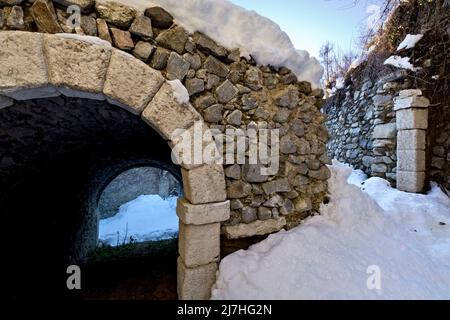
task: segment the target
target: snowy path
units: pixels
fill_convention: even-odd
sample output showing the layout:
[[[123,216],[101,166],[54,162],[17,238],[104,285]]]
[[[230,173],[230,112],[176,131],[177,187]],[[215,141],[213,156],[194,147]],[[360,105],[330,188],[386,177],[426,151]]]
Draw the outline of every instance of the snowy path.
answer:
[[[283,231],[252,247],[246,251],[239,251],[227,257],[221,262],[218,280],[213,291],[213,299],[450,299],[450,200],[436,185],[428,195],[407,194],[391,188],[385,180],[377,178],[365,179],[360,172],[353,172],[345,165],[334,163],[330,182],[331,202],[321,208],[321,216],[312,217],[299,227],[288,232]]]

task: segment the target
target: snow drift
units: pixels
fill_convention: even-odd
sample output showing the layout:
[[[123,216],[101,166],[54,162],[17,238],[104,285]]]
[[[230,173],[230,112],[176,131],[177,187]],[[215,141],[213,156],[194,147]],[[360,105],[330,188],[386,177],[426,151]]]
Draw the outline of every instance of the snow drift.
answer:
[[[251,54],[256,61],[262,65],[270,64],[275,67],[289,67],[298,77],[299,81],[309,81],[315,89],[321,87],[320,83],[323,73],[323,69],[319,62],[306,51],[295,49],[288,35],[274,22],[267,18],[260,15],[253,11],[249,11],[226,0],[114,0],[136,8],[142,11],[151,6],[161,6],[174,15],[176,22],[182,26],[191,33],[199,31],[207,35],[229,49],[240,48],[243,55]]]
[[[312,217],[299,227],[288,232],[284,231],[270,236],[267,240],[253,246],[247,251],[239,251],[227,257],[221,262],[218,280],[212,292],[212,299],[450,299],[450,200],[436,185],[428,195],[407,194],[391,188],[388,182],[377,177],[364,181],[365,177],[356,172],[349,179],[353,185],[346,181],[352,172],[348,166],[336,162],[331,167],[332,175],[330,183],[331,202],[321,208],[321,216]],[[370,290],[367,284],[373,270],[380,270],[380,289]]]

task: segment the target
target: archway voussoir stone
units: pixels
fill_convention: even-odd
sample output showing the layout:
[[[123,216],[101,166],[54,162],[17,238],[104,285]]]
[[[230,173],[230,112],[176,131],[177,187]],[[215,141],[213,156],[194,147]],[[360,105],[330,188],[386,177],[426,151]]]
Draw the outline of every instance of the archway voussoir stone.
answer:
[[[219,202],[225,201],[227,196],[226,191],[225,179],[223,167],[222,165],[206,165],[189,170],[182,169],[182,174],[185,196],[188,201],[193,204],[201,204]]]
[[[157,93],[165,81],[164,78],[159,71],[153,69],[141,61],[128,54],[114,48],[111,58],[103,91],[109,102],[113,104],[118,105],[127,109],[134,114],[141,114],[151,100]]]
[[[160,133],[163,138],[167,140],[171,140],[178,129],[188,129],[197,121],[201,120],[201,117],[197,111],[189,104],[181,104],[175,98],[172,86],[166,82],[162,86],[158,92],[142,113],[142,118],[153,128]]]
[[[47,62],[49,82],[59,90],[64,96],[86,98],[100,100],[104,100],[103,89],[112,49],[108,42],[95,40],[90,37],[74,38],[70,35],[50,35],[46,34],[44,37],[44,50]]]
[[[54,97],[60,95],[57,91],[49,85],[47,70],[43,49],[43,35],[38,33],[34,33],[18,31],[2,31],[0,34],[0,45],[1,49],[0,56],[0,94],[18,100],[26,100],[30,99]]]

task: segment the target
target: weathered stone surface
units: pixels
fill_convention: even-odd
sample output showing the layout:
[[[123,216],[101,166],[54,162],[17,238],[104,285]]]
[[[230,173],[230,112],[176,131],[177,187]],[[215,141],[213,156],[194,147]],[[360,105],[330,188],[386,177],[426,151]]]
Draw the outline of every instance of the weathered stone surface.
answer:
[[[155,49],[155,46],[154,46],[148,42],[144,41],[141,41],[137,42],[132,52],[134,56],[143,61],[146,62],[149,58]]]
[[[216,223],[203,225],[188,225],[180,222],[179,229],[179,253],[181,258],[187,267],[198,267],[213,262],[217,262],[220,257],[220,223]]]
[[[382,124],[375,126],[373,134],[373,138],[376,139],[386,139],[395,138],[396,136],[397,129],[396,127],[396,123],[390,123],[386,124]]]
[[[16,31],[4,31],[0,33],[1,52],[0,59],[0,94],[19,100],[49,97],[58,95],[56,90],[49,87],[49,81],[47,76],[46,63],[43,51],[43,35],[41,34]]]
[[[426,146],[426,130],[399,130],[397,137],[397,150],[425,150]]]
[[[114,50],[108,70],[103,92],[110,103],[116,104],[127,109],[134,114],[140,114],[146,107],[148,108],[153,104],[148,104],[153,97],[162,91],[158,91],[164,82],[164,79],[160,73],[149,67],[141,61],[133,57],[118,50]]]
[[[391,95],[377,95],[372,98],[373,102],[373,104],[377,107],[385,107],[393,101],[393,96]]]
[[[253,207],[244,207],[242,210],[242,215],[241,213],[242,219],[242,221],[245,223],[250,223],[256,221],[258,218],[257,213],[257,209]]]
[[[425,172],[413,172],[401,171],[397,171],[397,189],[401,191],[416,193],[422,192],[424,190],[425,182]]]
[[[0,110],[7,107],[12,106],[14,104],[14,100],[8,97],[0,96]]]
[[[170,51],[164,48],[158,47],[157,48],[152,58],[151,63],[151,67],[158,70],[161,70],[165,68],[170,54]]]
[[[327,180],[331,177],[331,173],[327,166],[322,166],[322,168],[318,170],[309,170],[308,175],[310,177],[319,180]]]
[[[53,2],[55,2],[67,7],[72,5],[76,5],[79,7],[80,7],[82,13],[86,13],[91,11],[93,9],[95,2],[95,0],[53,0]]]
[[[183,54],[185,47],[186,42],[188,39],[188,35],[186,31],[181,27],[177,26],[159,34],[156,40],[159,44],[167,48],[176,51],[179,55]]]
[[[286,226],[286,221],[284,217],[277,219],[272,219],[264,221],[257,221],[247,224],[240,224],[233,226],[224,226],[222,229],[222,233],[229,239],[235,239],[251,237],[259,235],[264,235],[280,231],[282,229]]]
[[[203,68],[204,67],[209,72],[218,76],[224,78],[228,75],[229,71],[229,68],[223,63],[218,60],[212,56],[209,56],[205,61]]]
[[[21,6],[13,6],[11,9],[6,21],[6,24],[9,29],[16,30],[24,30],[25,28],[24,18],[24,14]]]
[[[407,97],[400,97],[395,99],[394,110],[396,111],[404,109],[413,108],[426,108],[428,107],[430,103],[428,99],[424,97],[420,96],[409,96]]]
[[[259,207],[258,210],[258,219],[261,220],[267,220],[272,218],[272,210],[266,207]]]
[[[194,79],[190,79],[186,80],[186,88],[188,91],[189,95],[192,95],[203,92],[205,90],[204,81],[200,79],[196,78],[192,78]]]
[[[265,182],[269,179],[267,175],[263,175],[262,172],[263,165],[259,164],[254,164],[256,165],[250,164],[245,164],[243,167],[242,174],[243,172],[243,177],[247,182],[254,183],[260,183]]]
[[[240,165],[236,164],[233,165],[226,168],[225,169],[225,175],[228,179],[229,178],[237,180],[241,179],[241,169]]]
[[[264,191],[267,195],[270,195],[274,193],[283,192],[287,192],[291,191],[291,188],[287,179],[286,178],[283,178],[268,182],[267,182],[262,185],[262,187]]]
[[[110,43],[112,43],[112,39],[110,35],[108,26],[105,20],[103,19],[96,19],[97,25],[98,34],[99,38],[109,42]]]
[[[297,147],[294,140],[289,136],[283,136],[280,140],[280,149],[281,153],[286,154],[293,154],[297,151]]]
[[[173,139],[173,135],[177,129],[189,129],[196,121],[200,120],[199,114],[196,111],[192,106],[186,104],[182,105],[175,99],[171,84],[165,83],[151,101],[145,109],[142,114],[143,119],[148,123],[167,140]]]
[[[76,39],[67,38],[64,36],[54,35],[56,36],[46,35],[44,38],[44,44],[45,52],[48,64],[48,74],[50,83],[57,87],[66,96],[84,97],[88,96],[93,99],[104,99],[102,93],[111,54],[111,48],[108,43],[102,44],[96,44]]]
[[[116,47],[122,50],[124,50],[128,51],[133,49],[134,45],[130,32],[121,30],[116,28],[110,28],[110,29],[112,36],[113,41]]]
[[[428,129],[428,109],[403,109],[396,112],[396,116],[397,128],[398,130],[419,129]]]
[[[19,5],[25,0],[0,0],[0,6],[10,6]]]
[[[215,202],[221,202],[225,201],[227,197],[226,193],[225,178],[222,165],[205,165],[200,167],[189,170],[182,169],[183,182],[185,195],[185,198],[194,204],[201,204]]]
[[[206,300],[210,298],[211,294],[211,289],[216,281],[217,263],[213,263],[194,268],[187,268],[181,258],[178,259],[177,278],[177,288],[178,298],[181,300]]]
[[[277,94],[275,95],[274,99],[276,104],[281,107],[286,107],[291,109],[296,107],[298,104],[300,100],[299,99],[299,93],[295,86],[290,86],[286,89],[281,91]]]
[[[189,62],[192,69],[197,70],[201,68],[202,64],[201,58],[199,54],[198,53],[192,54],[188,53],[185,53],[183,56],[184,59]]]
[[[375,163],[371,165],[371,169],[372,173],[386,173],[387,171],[387,166],[385,164],[381,163]]]
[[[164,9],[160,7],[152,7],[145,10],[145,15],[151,19],[152,21],[152,25],[157,28],[163,29],[167,29],[171,27],[173,24],[173,16],[168,12]]]
[[[296,212],[300,213],[309,211],[313,208],[312,207],[311,199],[307,198],[298,198],[295,200],[294,207]]]
[[[134,20],[130,27],[129,32],[133,34],[141,37],[145,39],[149,39],[153,37],[153,33],[152,28],[151,19],[143,15],[138,15]]]
[[[262,77],[262,72],[256,67],[251,67],[246,71],[245,76],[245,85],[251,89],[252,90],[257,91],[261,90],[263,86]]]
[[[413,171],[418,172],[425,171],[426,165],[426,155],[425,151],[421,150],[397,150],[397,166],[398,170],[403,171]]]
[[[63,32],[57,20],[56,13],[53,6],[52,2],[45,0],[36,0],[31,7],[30,11],[33,18],[38,28],[39,32],[46,33],[59,33]]]
[[[209,107],[204,110],[204,117],[205,121],[212,123],[217,123],[221,121],[222,119],[223,105],[219,104],[215,104],[215,105]]]
[[[0,29],[3,28],[3,27],[5,23],[5,19],[6,19],[3,9],[0,9]]]
[[[221,103],[227,103],[231,100],[238,94],[239,90],[228,80],[227,80],[221,84],[216,90],[216,93],[219,99],[220,104]]]
[[[225,48],[219,45],[213,40],[207,36],[199,32],[195,32],[193,38],[194,41],[199,49],[209,55],[210,54],[218,58],[225,58],[228,54],[228,50]]]
[[[239,110],[234,110],[232,113],[227,116],[227,120],[228,124],[236,126],[240,126],[242,122],[242,112]]]
[[[251,185],[240,180],[236,180],[238,181],[232,181],[227,187],[227,195],[229,199],[239,199],[244,198],[250,195],[252,191]]]
[[[132,8],[117,2],[110,1],[108,2],[96,2],[96,10],[99,18],[105,19],[106,21],[119,27],[129,28],[134,19],[136,15],[136,10]]]
[[[295,209],[294,206],[293,202],[289,199],[285,199],[283,204],[280,208],[279,210],[280,214],[284,215],[288,215],[293,213]]]
[[[183,81],[189,70],[190,66],[189,62],[188,62],[181,56],[174,52],[171,52],[167,63],[167,77],[169,80],[173,80],[177,79],[181,81]]]
[[[96,19],[92,16],[87,16],[83,15],[81,18],[81,27],[84,32],[85,35],[92,36],[96,36],[98,35],[97,24]]]

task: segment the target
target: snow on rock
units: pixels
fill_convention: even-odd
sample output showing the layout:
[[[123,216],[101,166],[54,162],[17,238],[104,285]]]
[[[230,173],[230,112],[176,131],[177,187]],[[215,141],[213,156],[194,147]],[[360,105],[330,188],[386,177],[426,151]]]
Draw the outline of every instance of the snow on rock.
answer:
[[[176,101],[181,104],[188,104],[190,100],[190,97],[188,91],[181,82],[181,81],[177,79],[172,81],[168,81],[168,82],[171,86],[173,90],[173,94]]]
[[[345,78],[341,77],[340,77],[336,79],[336,89],[343,89],[345,86]]]
[[[212,299],[450,299],[450,200],[436,185],[428,195],[409,194],[392,189],[387,181],[379,178],[372,178],[366,181],[363,172],[353,172],[348,166],[335,162],[331,165],[332,176],[329,182],[331,202],[321,207],[321,215],[310,218],[297,228],[272,235],[266,240],[251,247],[246,251],[242,250],[226,257],[221,263],[217,282],[212,292]],[[380,270],[380,288],[369,288],[368,283],[374,270]]]
[[[56,35],[64,38],[76,40],[96,45],[111,47],[111,44],[107,41],[101,39],[97,37],[76,34],[64,33],[57,33]]]
[[[256,61],[262,65],[270,64],[275,67],[289,67],[298,77],[299,81],[309,81],[315,89],[321,87],[320,81],[323,74],[323,69],[317,59],[311,56],[307,51],[295,49],[288,35],[274,22],[267,18],[260,15],[253,11],[249,11],[226,0],[115,0],[126,5],[132,6],[142,11],[151,6],[161,6],[174,15],[176,22],[192,33],[199,30],[229,49],[240,48],[243,55],[251,54]]]
[[[390,65],[394,66],[398,68],[407,69],[412,71],[416,71],[420,69],[415,67],[411,64],[409,57],[402,57],[395,55],[390,57],[383,63],[386,65]]]
[[[421,34],[414,35],[408,34],[405,38],[400,44],[397,49],[397,51],[404,49],[410,49],[414,48],[418,41],[419,42],[423,37],[423,35]]]
[[[110,218],[100,220],[99,227],[99,240],[109,245],[115,246],[130,242],[130,236],[137,242],[161,240],[170,239],[175,237],[178,231],[178,218],[176,214],[177,197],[171,197],[163,200],[159,195],[142,195],[134,200],[122,205],[116,215]]]

